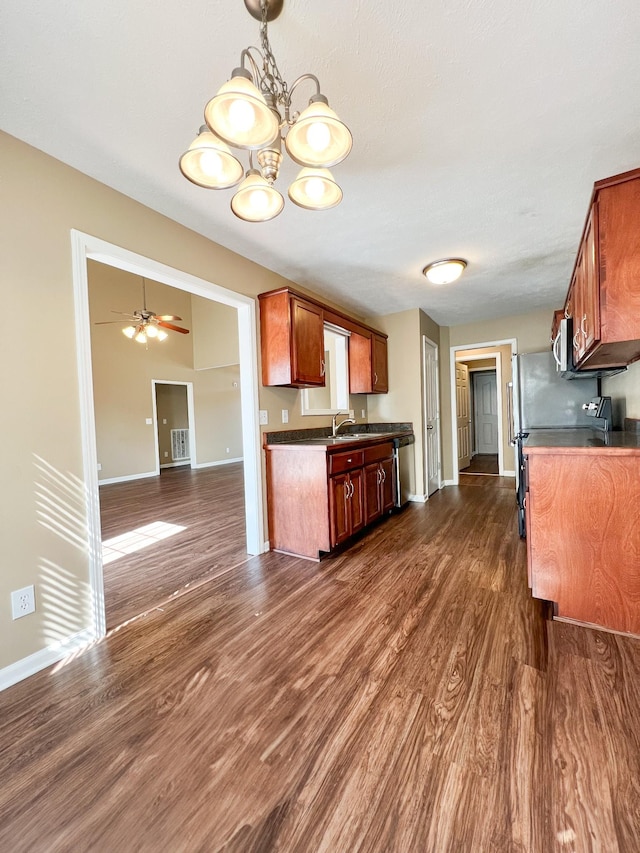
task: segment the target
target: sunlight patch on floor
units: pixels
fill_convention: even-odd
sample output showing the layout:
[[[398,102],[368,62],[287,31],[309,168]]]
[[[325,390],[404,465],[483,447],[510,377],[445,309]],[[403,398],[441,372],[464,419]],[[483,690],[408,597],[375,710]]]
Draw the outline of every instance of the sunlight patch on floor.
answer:
[[[184,526],[158,521],[141,527],[102,542],[103,558],[103,564],[109,563],[123,556],[143,549],[185,530]]]

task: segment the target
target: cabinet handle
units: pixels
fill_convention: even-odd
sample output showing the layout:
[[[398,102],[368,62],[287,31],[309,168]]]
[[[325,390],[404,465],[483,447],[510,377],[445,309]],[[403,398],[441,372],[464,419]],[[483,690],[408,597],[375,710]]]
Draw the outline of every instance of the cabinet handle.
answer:
[[[350,491],[349,498],[351,499],[353,496],[355,488],[353,481],[350,481]]]
[[[582,334],[585,339],[587,338],[587,332],[585,327],[586,327],[587,316],[588,315],[584,314],[581,324],[581,330]]]
[[[386,473],[383,468],[380,472],[381,474],[381,482],[387,481],[386,480]]]
[[[578,340],[580,332],[579,330],[574,334],[573,339],[573,348],[577,351],[579,348],[579,342]]]
[[[321,366],[320,373],[321,377],[324,377],[325,375],[325,361],[323,360],[321,360]]]
[[[378,381],[378,376],[376,372],[374,372],[374,385],[377,385]]]

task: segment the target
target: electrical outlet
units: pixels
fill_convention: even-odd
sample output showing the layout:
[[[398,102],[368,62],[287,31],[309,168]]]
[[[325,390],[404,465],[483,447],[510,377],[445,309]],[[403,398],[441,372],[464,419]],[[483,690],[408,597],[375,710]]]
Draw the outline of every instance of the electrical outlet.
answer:
[[[168,458],[169,455],[167,450],[166,452],[165,450],[164,454],[164,458]]]
[[[166,425],[167,423],[167,419],[165,418],[164,417],[162,421],[163,425]]]
[[[230,453],[230,449],[228,446],[226,449],[226,453],[228,454]]]
[[[98,472],[102,470],[102,466],[101,463],[98,462],[97,464],[97,468]]]
[[[146,418],[145,421],[146,425],[152,425],[153,421],[152,418]]]
[[[31,585],[11,593],[12,619],[15,620],[34,612],[35,610],[35,593],[34,586]]]
[[[262,425],[268,425],[268,411],[266,410],[259,410],[259,424]]]
[[[282,414],[282,422],[283,424],[287,424],[289,420],[289,411],[286,409],[282,409],[281,416]]]
[[[361,417],[364,418],[366,417],[366,414],[365,409],[362,409],[361,412]]]

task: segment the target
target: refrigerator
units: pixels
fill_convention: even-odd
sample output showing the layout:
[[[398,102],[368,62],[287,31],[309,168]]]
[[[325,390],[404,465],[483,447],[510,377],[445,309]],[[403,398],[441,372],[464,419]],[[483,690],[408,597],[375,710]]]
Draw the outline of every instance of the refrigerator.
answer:
[[[582,407],[599,395],[599,380],[591,376],[570,381],[559,376],[552,352],[548,352],[514,355],[512,366],[513,380],[509,387],[508,401],[510,412],[511,443],[516,447],[516,493],[518,505],[518,524],[520,536],[524,538],[526,534],[525,507],[524,503],[526,487],[524,476],[523,441],[532,429],[566,429],[593,428],[593,419]]]

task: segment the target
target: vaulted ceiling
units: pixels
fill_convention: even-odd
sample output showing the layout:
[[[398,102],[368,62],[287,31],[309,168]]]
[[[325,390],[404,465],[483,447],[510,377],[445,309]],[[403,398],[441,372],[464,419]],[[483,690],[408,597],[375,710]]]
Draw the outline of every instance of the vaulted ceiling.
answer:
[[[635,0],[523,0],[405,0],[392,4],[377,0],[285,0],[282,15],[269,25],[269,36],[280,70],[289,83],[305,72],[317,74],[330,103],[353,132],[354,150],[333,172],[344,191],[343,203],[330,211],[306,212],[287,201],[284,212],[270,223],[252,224],[235,219],[229,208],[232,191],[210,191],[193,186],[182,177],[176,163],[202,123],[203,107],[238,64],[242,48],[259,42],[259,26],[240,0],[155,0],[96,2],[92,0],[5,0],[0,11],[0,121],[2,129],[198,232],[365,316],[419,307],[444,326],[562,304],[594,181],[640,165],[640,4]],[[427,262],[451,255],[465,257],[469,265],[461,280],[447,287],[430,286],[420,272]],[[286,162],[278,182],[284,194],[298,167]],[[300,110],[311,93],[301,93]]]

